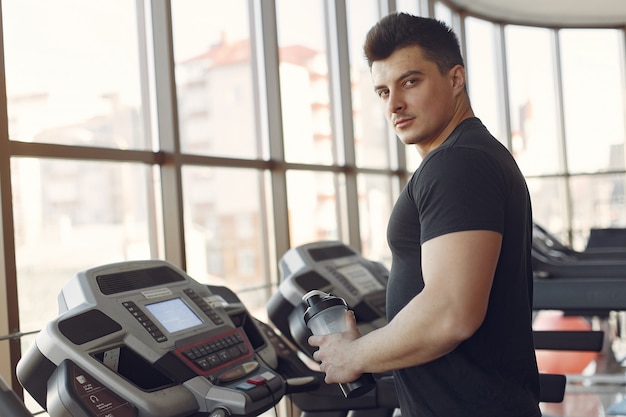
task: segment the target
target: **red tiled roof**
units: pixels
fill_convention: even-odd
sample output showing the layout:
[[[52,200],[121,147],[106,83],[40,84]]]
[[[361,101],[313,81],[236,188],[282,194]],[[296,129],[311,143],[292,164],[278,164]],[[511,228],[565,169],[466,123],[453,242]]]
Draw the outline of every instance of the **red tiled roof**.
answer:
[[[222,66],[235,64],[250,61],[250,40],[246,39],[232,42],[228,42],[223,38],[220,44],[213,46],[207,51],[194,57],[185,60],[181,62],[182,64],[205,60],[210,62],[211,66]],[[314,57],[319,52],[307,47],[299,45],[292,45],[290,46],[282,47],[279,52],[281,61],[295,64],[305,66],[308,60]]]

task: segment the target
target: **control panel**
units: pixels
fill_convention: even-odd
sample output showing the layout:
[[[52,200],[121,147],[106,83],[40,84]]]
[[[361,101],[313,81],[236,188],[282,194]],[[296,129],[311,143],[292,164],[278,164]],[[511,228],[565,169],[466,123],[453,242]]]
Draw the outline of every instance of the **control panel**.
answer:
[[[152,260],[117,263],[94,268],[78,273],[63,289],[58,298],[60,314],[42,330],[17,366],[17,376],[24,387],[51,417],[161,417],[217,415],[222,416],[256,416],[273,407],[285,393],[285,381],[275,370],[277,363],[277,353],[236,295],[225,287],[200,284],[181,270],[164,261]]]
[[[312,355],[314,349],[308,345],[307,339],[311,334],[303,320],[305,305],[301,298],[311,290],[319,290],[343,298],[355,313],[360,331],[365,334],[386,324],[386,286],[389,274],[387,268],[382,264],[368,260],[348,246],[338,241],[317,241],[293,248],[285,253],[279,263],[281,278],[279,289],[269,301],[267,309],[269,318],[280,331],[284,334],[303,352]]]

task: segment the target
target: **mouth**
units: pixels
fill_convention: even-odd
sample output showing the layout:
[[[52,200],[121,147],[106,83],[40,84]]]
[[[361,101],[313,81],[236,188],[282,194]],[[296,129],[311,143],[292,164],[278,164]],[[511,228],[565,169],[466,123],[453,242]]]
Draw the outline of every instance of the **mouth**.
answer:
[[[401,129],[405,127],[412,122],[413,118],[398,118],[393,121],[393,124],[396,129]]]

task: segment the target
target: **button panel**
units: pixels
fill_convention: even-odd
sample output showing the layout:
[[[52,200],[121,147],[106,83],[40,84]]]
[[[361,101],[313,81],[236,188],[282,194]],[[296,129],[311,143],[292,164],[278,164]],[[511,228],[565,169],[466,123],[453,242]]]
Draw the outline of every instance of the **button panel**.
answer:
[[[273,392],[278,392],[282,386],[281,378],[276,378],[275,374],[269,371],[262,374],[255,375],[239,383],[235,386],[235,389],[246,392],[247,395],[254,400],[257,401],[267,397],[268,395],[272,395]]]
[[[134,302],[130,301],[126,301],[121,303],[148,332],[159,344],[168,340],[166,336],[163,333],[152,321]]]
[[[243,330],[238,328],[229,333],[221,334],[213,338],[204,340],[198,343],[177,349],[173,352],[200,375],[207,375],[232,364],[248,358],[253,355],[253,351],[247,340],[244,336]]]
[[[359,292],[356,287],[354,287],[348,279],[334,267],[328,264],[325,268],[337,281],[341,283],[350,294],[354,296],[358,296]]]
[[[223,320],[208,303],[193,290],[188,288],[184,289],[184,293],[209,317],[213,322],[214,324],[219,325],[224,324]]]

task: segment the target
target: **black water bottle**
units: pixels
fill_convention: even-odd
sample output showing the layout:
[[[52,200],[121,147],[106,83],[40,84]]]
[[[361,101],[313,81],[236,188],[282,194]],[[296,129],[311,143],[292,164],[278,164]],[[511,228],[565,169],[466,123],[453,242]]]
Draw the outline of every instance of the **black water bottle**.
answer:
[[[347,330],[346,319],[346,314],[348,307],[344,299],[326,293],[318,290],[312,290],[301,298],[307,303],[308,307],[305,312],[304,317],[305,323],[314,335],[326,335],[345,331]],[[368,373],[364,373],[356,380],[352,382],[339,384],[342,392],[346,398],[354,398],[362,395],[374,388],[376,384],[372,375]]]

